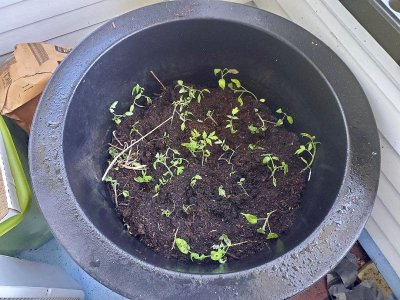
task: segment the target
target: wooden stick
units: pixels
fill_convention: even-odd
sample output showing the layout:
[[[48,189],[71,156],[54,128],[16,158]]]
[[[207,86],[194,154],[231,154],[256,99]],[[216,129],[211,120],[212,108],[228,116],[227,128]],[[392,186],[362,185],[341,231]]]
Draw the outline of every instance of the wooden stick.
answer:
[[[151,72],[150,70],[150,72],[152,75],[161,86],[162,86],[163,90],[166,90],[166,87],[165,86],[159,79],[152,70]]]

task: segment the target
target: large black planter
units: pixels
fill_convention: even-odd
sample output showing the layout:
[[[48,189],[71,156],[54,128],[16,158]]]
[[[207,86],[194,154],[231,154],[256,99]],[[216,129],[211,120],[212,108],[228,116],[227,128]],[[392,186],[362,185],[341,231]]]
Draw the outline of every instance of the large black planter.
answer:
[[[371,109],[359,84],[344,63],[326,46],[314,36],[297,26],[279,17],[257,9],[218,1],[184,1],[163,3],[134,11],[117,18],[92,34],[69,55],[56,72],[43,95],[36,113],[30,141],[30,164],[34,191],[46,218],[57,238],[79,265],[100,282],[129,298],[162,299],[210,299],[276,299],[288,297],[308,287],[335,266],[355,242],[371,211],[378,184],[380,159],[378,135]],[[130,90],[134,82],[139,82],[151,91],[159,91],[158,85],[148,72],[152,69],[166,84],[178,78],[191,82],[206,83],[215,82],[212,73],[213,67],[235,67],[240,70],[241,79],[259,95],[268,96],[271,107],[282,106],[296,117],[294,130],[314,133],[322,143],[313,170],[313,174],[302,199],[303,205],[296,225],[274,247],[246,260],[229,262],[224,265],[199,266],[163,259],[141,244],[126,232],[116,214],[106,186],[100,179],[106,166],[106,145],[110,139],[113,126],[108,108],[113,100],[119,100],[128,106]]]

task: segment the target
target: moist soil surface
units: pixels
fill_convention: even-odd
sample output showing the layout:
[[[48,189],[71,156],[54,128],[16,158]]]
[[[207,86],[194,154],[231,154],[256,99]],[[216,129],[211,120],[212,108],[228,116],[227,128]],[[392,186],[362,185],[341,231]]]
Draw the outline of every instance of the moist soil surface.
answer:
[[[228,260],[242,258],[256,253],[275,241],[256,231],[264,223],[260,221],[254,225],[250,224],[241,213],[249,213],[263,219],[268,212],[274,211],[269,220],[271,230],[280,236],[292,226],[296,226],[294,222],[300,205],[301,194],[306,184],[308,172],[301,172],[304,165],[294,153],[300,144],[298,135],[289,131],[290,127],[285,120],[284,126],[278,127],[271,124],[265,132],[253,134],[247,129],[250,123],[260,128],[261,122],[253,108],[258,108],[262,119],[276,122],[277,118],[268,107],[268,102],[262,103],[249,96],[243,96],[244,105],[240,106],[236,95],[228,89],[223,90],[219,89],[210,89],[210,94],[205,93],[200,105],[195,99],[190,105],[191,121],[186,122],[186,129],[182,131],[179,116],[175,113],[173,120],[164,125],[133,147],[131,155],[135,155],[140,163],[148,166],[147,173],[154,179],[149,183],[137,183],[134,178],[141,175],[141,172],[123,168],[113,169],[109,172],[110,176],[118,181],[118,195],[124,190],[130,191],[128,197],[118,196],[117,211],[130,234],[164,257],[182,260],[189,260],[189,256],[181,253],[175,246],[172,250],[175,235],[187,241],[193,251],[209,255],[211,246],[219,243],[218,238],[225,233],[233,243],[247,242],[229,249]],[[133,116],[125,119],[116,128],[111,144],[122,149],[122,145],[138,139],[169,118],[174,112],[172,102],[180,97],[177,89],[170,86],[159,95],[153,98],[153,104],[142,108],[136,107]],[[194,128],[201,133],[214,131],[220,140],[224,140],[235,151],[230,164],[223,158],[229,159],[231,152],[225,154],[220,145],[206,146],[212,153],[202,164],[202,156],[199,152],[195,158],[182,144],[188,142]],[[157,153],[165,153],[168,148],[178,150],[184,160],[182,174],[173,177],[170,182],[162,186],[158,196],[154,197],[154,187],[167,169],[158,163],[156,170],[153,165]],[[263,153],[272,153],[288,164],[288,172],[285,176],[282,171],[276,172],[277,187],[273,186],[271,173],[262,162]],[[237,132],[233,134],[226,127],[228,117],[234,107],[239,107],[238,120],[232,121]],[[191,179],[197,174],[203,178],[191,187]],[[139,120],[136,126],[139,132],[130,133],[132,125]],[[162,210],[173,211],[169,217],[162,215]],[[219,189],[222,185],[227,197],[220,196]],[[213,120],[205,116],[209,110],[213,111]],[[258,146],[253,151],[248,148],[249,143]],[[238,183],[241,178],[245,178],[242,188]],[[188,214],[183,210],[183,206],[189,206]],[[115,192],[110,189],[113,198]],[[168,156],[173,156],[170,150]]]

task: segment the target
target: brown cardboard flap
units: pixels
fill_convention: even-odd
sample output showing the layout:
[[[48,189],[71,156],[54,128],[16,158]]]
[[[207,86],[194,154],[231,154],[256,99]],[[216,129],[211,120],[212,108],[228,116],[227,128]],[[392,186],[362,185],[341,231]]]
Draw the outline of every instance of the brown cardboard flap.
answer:
[[[25,131],[29,133],[32,120],[39,98],[49,79],[59,64],[71,50],[69,49],[45,43],[28,43],[17,45],[13,54],[0,68],[0,106],[1,114],[5,115],[15,120]]]

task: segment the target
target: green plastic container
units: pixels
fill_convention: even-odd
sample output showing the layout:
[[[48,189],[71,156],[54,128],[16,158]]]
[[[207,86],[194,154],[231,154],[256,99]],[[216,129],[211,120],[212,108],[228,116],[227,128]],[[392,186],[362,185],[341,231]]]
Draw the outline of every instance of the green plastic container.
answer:
[[[16,190],[22,213],[7,220],[0,224],[0,254],[11,255],[15,255],[23,250],[36,249],[52,238],[51,232],[40,210],[36,200],[31,193],[28,160],[28,137],[24,131],[20,128],[11,120],[0,115],[0,132],[3,138],[12,175],[14,179]]]

